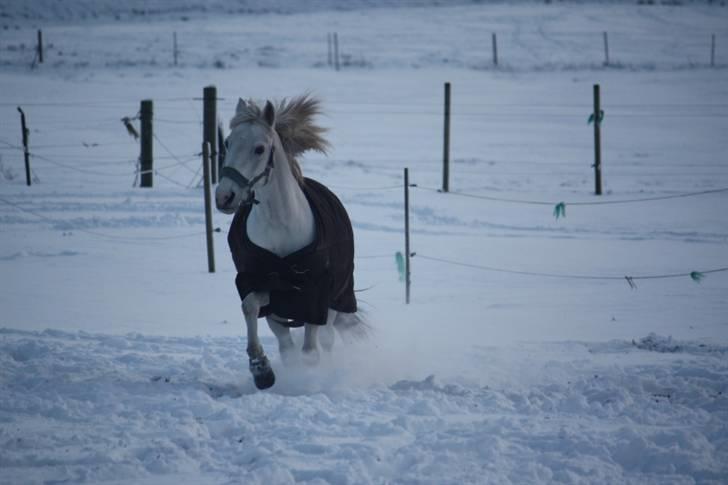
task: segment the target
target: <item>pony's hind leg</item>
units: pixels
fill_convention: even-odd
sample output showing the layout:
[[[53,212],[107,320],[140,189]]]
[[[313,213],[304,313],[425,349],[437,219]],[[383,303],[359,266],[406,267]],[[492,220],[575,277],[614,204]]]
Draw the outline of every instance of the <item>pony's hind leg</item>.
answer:
[[[269,316],[267,319],[268,325],[275,336],[278,342],[281,359],[285,366],[293,363],[293,356],[295,352],[293,340],[291,336],[290,328],[282,323],[276,316]]]
[[[248,340],[247,351],[249,358],[249,369],[254,379],[255,384],[258,389],[266,389],[271,387],[275,382],[275,376],[268,360],[259,341],[257,324],[260,308],[268,304],[269,298],[268,293],[249,293],[242,302],[242,309],[246,323]]]
[[[348,343],[365,340],[370,336],[371,328],[360,312],[354,313],[349,313],[339,312],[335,320],[333,325],[343,342]]]
[[[329,308],[326,325],[322,326],[319,330],[319,341],[323,349],[326,353],[330,353],[334,347],[335,338],[334,321],[337,319],[338,312]]]
[[[317,342],[317,336],[319,325],[311,324],[306,323],[304,327],[304,340],[302,350],[304,363],[310,365],[314,365],[318,364],[320,357]]]

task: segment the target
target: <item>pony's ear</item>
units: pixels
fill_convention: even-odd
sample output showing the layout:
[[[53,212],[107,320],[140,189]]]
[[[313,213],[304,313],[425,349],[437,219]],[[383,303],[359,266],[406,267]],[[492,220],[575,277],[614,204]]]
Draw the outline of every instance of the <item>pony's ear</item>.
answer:
[[[263,113],[263,118],[266,123],[272,128],[274,127],[275,123],[275,109],[272,103],[268,99],[264,108]]]
[[[245,101],[241,98],[240,97],[236,108],[236,113],[239,113],[247,109],[247,105]]]

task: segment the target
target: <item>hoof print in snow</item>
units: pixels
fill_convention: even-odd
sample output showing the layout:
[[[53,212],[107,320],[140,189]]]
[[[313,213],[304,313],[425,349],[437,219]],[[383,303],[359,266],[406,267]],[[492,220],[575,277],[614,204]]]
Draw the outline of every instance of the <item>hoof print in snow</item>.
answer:
[[[681,346],[674,343],[671,337],[663,337],[651,332],[648,336],[643,338],[638,341],[633,340],[632,345],[638,349],[663,353],[675,353],[682,350]]]
[[[214,399],[229,398],[237,398],[241,397],[244,393],[242,389],[236,385],[218,384],[204,384],[204,389],[207,394]]]

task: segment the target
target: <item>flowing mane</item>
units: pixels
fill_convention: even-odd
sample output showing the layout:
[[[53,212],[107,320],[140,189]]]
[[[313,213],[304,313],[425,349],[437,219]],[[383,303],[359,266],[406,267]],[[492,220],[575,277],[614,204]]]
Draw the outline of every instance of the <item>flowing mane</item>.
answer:
[[[323,137],[326,129],[315,124],[312,118],[321,113],[319,100],[307,94],[289,99],[285,98],[276,103],[276,116],[275,129],[278,134],[295,178],[302,185],[303,177],[301,168],[297,158],[301,154],[309,150],[314,150],[325,154],[329,144]],[[249,122],[257,122],[264,123],[262,109],[254,100],[248,100],[244,109],[235,114],[230,123],[231,129],[242,123]]]

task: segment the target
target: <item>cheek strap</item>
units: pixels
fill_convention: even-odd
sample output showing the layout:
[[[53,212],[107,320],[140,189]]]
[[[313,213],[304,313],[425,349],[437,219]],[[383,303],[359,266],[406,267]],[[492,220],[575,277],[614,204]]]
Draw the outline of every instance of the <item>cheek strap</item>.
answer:
[[[246,177],[239,171],[233,167],[227,165],[222,167],[220,174],[221,177],[228,177],[234,182],[242,188],[247,188],[251,189],[249,199],[243,202],[245,204],[256,203],[252,189],[261,179],[265,178],[265,184],[269,182],[270,174],[274,167],[274,154],[275,146],[272,146],[266,166],[262,172],[250,179]]]

